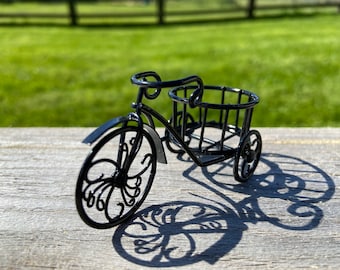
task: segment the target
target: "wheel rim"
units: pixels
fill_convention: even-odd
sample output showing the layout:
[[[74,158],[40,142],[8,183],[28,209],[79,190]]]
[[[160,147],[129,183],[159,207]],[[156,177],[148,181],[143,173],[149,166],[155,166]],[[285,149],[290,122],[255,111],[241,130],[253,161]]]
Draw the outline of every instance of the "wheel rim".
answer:
[[[156,153],[154,144],[151,137],[144,130],[140,130],[136,127],[126,127],[114,131],[103,138],[97,144],[86,159],[80,172],[78,179],[76,191],[76,198],[77,210],[84,221],[89,225],[96,228],[108,228],[116,225],[122,222],[128,218],[137,210],[144,200],[150,190],[156,170]]]
[[[257,166],[260,159],[261,152],[262,146],[262,141],[260,133],[256,130],[252,130],[246,135],[240,143],[235,159],[234,168],[234,176],[237,181],[244,182],[248,180],[253,174]]]

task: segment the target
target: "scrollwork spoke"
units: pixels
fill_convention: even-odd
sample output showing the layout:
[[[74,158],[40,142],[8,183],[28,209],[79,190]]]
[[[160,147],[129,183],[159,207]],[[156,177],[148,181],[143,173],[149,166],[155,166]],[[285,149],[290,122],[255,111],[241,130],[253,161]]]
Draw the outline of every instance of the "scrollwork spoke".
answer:
[[[107,181],[107,180],[111,178],[103,178],[105,177],[105,173],[100,171],[101,172],[95,173],[96,169],[96,166],[105,166],[102,164],[108,164],[108,167],[112,167],[109,165],[113,165],[113,169],[111,170],[110,175],[111,175],[115,172],[118,167],[118,163],[111,159],[106,158],[104,159],[99,159],[91,163],[88,167],[86,171],[85,178],[84,180],[88,183],[91,184],[95,184],[99,182]],[[91,172],[94,171],[94,175],[93,177],[89,177],[89,174],[93,173]],[[100,175],[96,177],[95,175]]]
[[[78,178],[76,194],[77,209],[80,215],[86,223],[95,228],[107,228],[118,224],[133,214],[138,208],[145,198],[149,191],[156,171],[156,150],[151,136],[145,131],[135,126],[126,126],[110,132],[98,142],[84,162],[83,167]]]
[[[241,167],[241,173],[243,177],[247,177],[249,175],[250,167],[250,166],[246,159],[243,159]]]
[[[91,208],[92,207],[95,205],[96,205],[97,209],[100,210],[97,206],[98,206],[98,199],[100,199],[100,194],[98,195],[96,195],[99,190],[102,190],[102,186],[103,187],[107,186],[107,183],[102,183],[93,190],[88,190],[91,189],[93,185],[91,184],[87,185],[84,190],[82,194],[83,194],[83,199],[87,202],[87,206]]]
[[[132,206],[135,202],[136,198],[140,195],[141,191],[141,189],[140,187],[142,183],[142,179],[141,177],[137,177],[134,187],[133,185],[126,185],[121,189],[123,199],[125,204],[128,206]]]
[[[148,162],[141,171],[133,175],[129,176],[128,175],[128,180],[131,179],[137,178],[138,177],[142,175],[149,169],[152,164],[152,160],[153,158],[151,153],[145,155],[143,160],[141,161],[141,165],[145,165],[144,164],[147,160],[148,158]]]
[[[234,170],[234,176],[237,181],[244,182],[248,180],[253,174],[257,166],[261,154],[262,142],[261,137],[259,132],[255,130],[251,130],[241,142],[237,153],[235,157]]]

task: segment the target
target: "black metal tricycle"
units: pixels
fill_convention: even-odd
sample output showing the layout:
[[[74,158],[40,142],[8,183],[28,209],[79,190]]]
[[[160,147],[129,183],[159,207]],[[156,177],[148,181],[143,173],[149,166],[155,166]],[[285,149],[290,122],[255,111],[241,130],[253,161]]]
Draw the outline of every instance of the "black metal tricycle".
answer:
[[[187,154],[197,165],[202,167],[218,163],[233,158],[233,174],[235,179],[240,182],[245,182],[252,176],[260,159],[262,145],[261,134],[256,130],[250,130],[250,126],[254,107],[259,101],[259,97],[250,91],[228,87],[204,85],[202,79],[197,76],[190,76],[182,79],[169,81],[162,81],[160,76],[156,72],[150,71],[136,74],[131,77],[131,82],[138,86],[137,99],[132,105],[134,112],[110,120],[96,129],[84,139],[83,143],[94,145],[83,164],[78,177],[75,196],[78,213],[85,223],[92,227],[100,229],[113,227],[131,217],[144,201],[152,185],[156,172],[157,162],[167,163],[163,146],[163,142],[171,152],[179,154]],[[166,118],[146,104],[157,98],[167,88],[170,99],[169,106],[172,106],[172,116]],[[165,127],[164,135],[160,136],[156,129],[155,121]]]

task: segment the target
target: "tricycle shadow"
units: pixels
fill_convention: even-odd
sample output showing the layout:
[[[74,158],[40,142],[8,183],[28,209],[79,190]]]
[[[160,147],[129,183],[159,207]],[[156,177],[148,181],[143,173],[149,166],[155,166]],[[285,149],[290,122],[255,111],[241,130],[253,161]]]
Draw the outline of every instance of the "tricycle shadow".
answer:
[[[330,200],[334,193],[335,185],[331,177],[325,172],[313,164],[295,157],[277,154],[263,153],[259,167],[260,175],[254,175],[249,182],[240,184],[227,181],[228,177],[225,173],[230,170],[231,162],[226,161],[218,164],[201,168],[194,164],[182,173],[184,177],[207,190],[210,196],[190,193],[191,200],[185,201],[173,201],[158,205],[154,205],[136,213],[132,219],[118,227],[113,236],[112,242],[115,249],[121,256],[135,264],[152,267],[170,267],[188,265],[203,261],[213,264],[236,247],[242,238],[243,231],[248,229],[247,223],[255,224],[259,222],[265,222],[285,230],[301,231],[314,229],[319,225],[325,213],[318,203]]]

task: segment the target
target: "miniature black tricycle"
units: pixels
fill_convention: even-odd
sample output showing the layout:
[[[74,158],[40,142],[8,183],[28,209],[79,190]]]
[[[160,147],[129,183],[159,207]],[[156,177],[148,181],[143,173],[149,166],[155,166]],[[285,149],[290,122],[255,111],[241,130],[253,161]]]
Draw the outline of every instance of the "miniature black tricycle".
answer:
[[[233,158],[233,174],[235,179],[240,182],[245,182],[252,176],[260,159],[262,144],[261,134],[256,130],[249,130],[254,107],[259,101],[259,97],[250,91],[228,87],[204,85],[202,79],[197,76],[190,76],[179,80],[163,81],[156,72],[150,71],[136,74],[131,77],[131,82],[138,86],[137,99],[132,105],[134,112],[110,120],[96,129],[84,139],[83,143],[92,145],[96,142],[83,164],[78,177],[75,196],[78,213],[85,223],[92,227],[100,229],[109,228],[119,224],[132,216],[144,201],[151,187],[156,171],[157,162],[167,163],[163,145],[163,141],[171,153],[186,154],[199,166],[203,167]],[[169,104],[172,108],[172,116],[166,118],[146,104],[157,98],[167,88],[170,100]],[[160,136],[156,129],[155,121],[165,127],[164,135]]]

